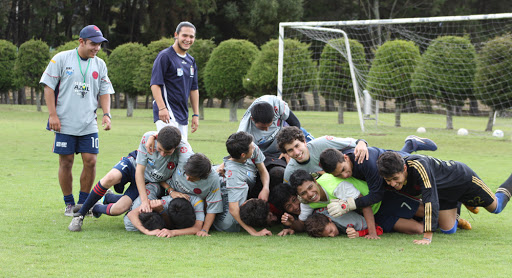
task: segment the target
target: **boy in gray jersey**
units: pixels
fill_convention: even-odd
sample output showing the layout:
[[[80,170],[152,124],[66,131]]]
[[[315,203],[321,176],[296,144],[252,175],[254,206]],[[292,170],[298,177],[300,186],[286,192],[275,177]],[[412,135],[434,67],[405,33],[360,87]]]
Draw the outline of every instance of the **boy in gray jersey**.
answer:
[[[189,195],[195,195],[206,202],[206,214],[203,226],[196,234],[198,236],[209,236],[208,233],[214,221],[217,214],[223,211],[219,176],[213,168],[209,159],[204,154],[196,153],[189,157],[186,163],[179,163],[177,168],[168,182],[170,193],[177,191]]]
[[[258,232],[252,227],[243,222],[240,217],[240,206],[247,200],[247,196],[250,188],[255,186],[256,182],[256,175],[259,174],[263,187],[259,195],[259,199],[268,200],[269,190],[269,175],[263,163],[265,157],[257,145],[253,143],[252,136],[245,132],[238,132],[229,136],[226,142],[226,146],[230,157],[224,158],[225,186],[221,186],[221,192],[223,199],[229,208],[224,208],[222,214],[218,214],[214,223],[214,227],[219,231],[238,232],[241,226],[251,235],[256,236],[271,235],[271,232],[265,229]]]
[[[180,202],[187,199],[179,198],[173,198],[168,195],[159,200],[151,200],[150,205],[153,211],[159,213],[165,213],[168,218],[171,227],[176,229],[170,229],[150,230],[143,226],[143,224],[140,219],[141,212],[140,205],[141,203],[139,198],[134,201],[130,212],[128,212],[124,217],[125,230],[130,231],[139,231],[147,235],[154,235],[160,237],[171,237],[183,235],[193,235],[200,231],[204,221],[204,202],[197,196],[192,195],[187,201],[192,208],[195,216],[179,220],[172,216],[176,213],[183,213],[184,208],[178,207],[172,207],[173,203]],[[196,220],[190,223],[193,217]]]
[[[354,151],[357,161],[361,162],[365,159],[368,159],[368,153],[367,142],[362,139],[357,140],[352,138],[339,138],[331,136],[325,136],[306,142],[305,137],[302,131],[296,127],[290,126],[282,129],[279,133],[276,139],[279,148],[282,153],[286,153],[291,158],[286,168],[284,174],[284,181],[288,182],[290,177],[293,172],[299,169],[302,169],[310,173],[317,172],[323,172],[322,168],[319,165],[319,158],[322,151],[328,148],[344,149],[353,148],[355,147]]]
[[[130,154],[115,165],[111,171],[97,183],[80,209],[75,215],[68,228],[71,231],[81,231],[84,216],[106,193],[110,187],[121,187],[121,192],[125,184],[130,182],[130,185],[123,195],[117,202],[109,204],[105,206],[96,206],[93,211],[95,214],[104,213],[110,215],[118,215],[129,209],[133,202],[140,194],[141,204],[141,210],[144,212],[151,212],[148,196],[146,189],[146,182],[160,183],[165,189],[167,186],[164,181],[169,178],[175,170],[177,164],[184,161],[184,156],[191,152],[191,148],[189,144],[181,140],[181,134],[177,128],[169,126],[161,129],[154,147],[158,151],[151,154],[148,153],[145,146],[148,137],[154,136],[157,132],[149,132],[145,133],[140,142],[138,149]]]
[[[58,176],[61,189],[63,193],[66,206],[65,215],[72,216],[75,204],[72,187],[72,170],[75,153],[81,153],[83,168],[80,179],[80,194],[78,204],[82,204],[90,192],[95,176],[97,155],[99,151],[98,132],[96,110],[98,106],[98,98],[103,111],[102,124],[105,130],[110,130],[111,125],[110,104],[110,94],[114,94],[114,90],[108,77],[106,63],[96,56],[103,42],[109,42],[103,37],[99,28],[93,24],[83,28],[80,33],[79,46],[72,50],[60,52],[51,59],[40,80],[40,84],[44,85],[44,92],[49,114],[47,129],[56,133],[52,152],[59,154],[59,167]]]

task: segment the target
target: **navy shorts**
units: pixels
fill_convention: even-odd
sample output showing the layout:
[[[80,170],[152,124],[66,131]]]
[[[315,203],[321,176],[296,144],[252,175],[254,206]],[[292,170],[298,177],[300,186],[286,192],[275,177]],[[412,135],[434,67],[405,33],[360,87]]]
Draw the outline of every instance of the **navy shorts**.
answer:
[[[139,195],[139,193],[136,184],[135,178],[135,174],[136,170],[131,160],[127,157],[123,157],[113,168],[118,170],[121,172],[122,176],[121,182],[114,186],[120,185],[124,186],[125,184],[130,183],[130,185],[123,195],[129,196],[133,202]]]
[[[99,154],[99,142],[98,133],[94,133],[86,135],[80,136],[69,135],[60,133],[55,133],[55,138],[53,148],[53,152],[57,154],[66,155],[82,153]]]
[[[383,198],[379,211],[375,215],[375,222],[383,228],[384,232],[392,232],[393,228],[397,221],[401,218],[409,219],[413,218],[418,209],[420,202],[412,198],[401,195],[393,191],[386,191]]]

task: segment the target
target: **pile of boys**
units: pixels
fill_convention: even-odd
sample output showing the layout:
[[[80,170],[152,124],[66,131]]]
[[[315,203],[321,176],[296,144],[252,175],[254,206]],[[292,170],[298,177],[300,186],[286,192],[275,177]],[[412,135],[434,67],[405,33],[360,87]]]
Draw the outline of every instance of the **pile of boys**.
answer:
[[[69,231],[81,231],[85,215],[119,215],[128,211],[124,217],[126,230],[162,237],[189,235],[208,236],[211,229],[228,232],[238,232],[242,228],[254,236],[273,235],[267,227],[280,222],[285,228],[277,234],[282,236],[305,231],[313,237],[337,236],[345,233],[349,238],[362,237],[377,239],[384,233],[397,232],[408,234],[424,234],[421,239],[413,240],[417,244],[431,244],[433,232],[439,229],[442,233],[453,234],[458,228],[471,229],[470,223],[459,217],[462,204],[475,214],[480,206],[492,213],[500,213],[510,199],[512,190],[512,175],[493,193],[474,171],[461,162],[445,161],[429,156],[411,153],[422,150],[434,151],[438,148],[432,140],[411,135],[406,138],[403,148],[398,152],[369,146],[366,140],[325,136],[315,139],[307,132],[285,102],[274,96],[266,95],[255,100],[244,115],[237,132],[230,135],[225,144],[229,155],[225,157],[222,164],[213,166],[205,155],[195,152],[176,127],[166,126],[155,132],[148,132],[143,135],[138,148],[116,164],[110,172],[97,183],[69,225]],[[118,194],[111,192],[112,186]]]

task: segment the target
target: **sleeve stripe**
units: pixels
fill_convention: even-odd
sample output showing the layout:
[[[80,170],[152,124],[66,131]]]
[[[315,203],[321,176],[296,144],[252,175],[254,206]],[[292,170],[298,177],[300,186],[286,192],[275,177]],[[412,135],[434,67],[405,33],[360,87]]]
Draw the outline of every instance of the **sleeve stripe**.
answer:
[[[419,173],[424,183],[425,188],[432,188],[430,181],[430,180],[423,165],[417,161],[408,161],[409,166],[410,166],[416,169]]]
[[[198,205],[202,202],[204,201],[202,200],[197,201],[193,206],[196,207]]]
[[[425,208],[424,225],[424,232],[431,232],[432,230],[432,204],[429,202],[424,204]]]
[[[473,176],[472,178],[472,182],[480,187],[488,194],[494,198],[494,195],[488,186],[481,180],[477,177]]]

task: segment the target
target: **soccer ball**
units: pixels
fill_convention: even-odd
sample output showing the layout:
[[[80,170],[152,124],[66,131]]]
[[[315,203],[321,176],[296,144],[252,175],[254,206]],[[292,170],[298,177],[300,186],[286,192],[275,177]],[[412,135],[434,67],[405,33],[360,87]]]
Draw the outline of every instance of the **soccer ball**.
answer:
[[[457,133],[458,135],[463,136],[468,135],[468,130],[464,128],[460,128]]]
[[[417,133],[425,133],[426,131],[427,130],[423,127],[419,127],[417,130]]]
[[[495,129],[492,135],[495,137],[502,138],[504,136],[504,132],[501,130],[497,129],[496,131]]]

